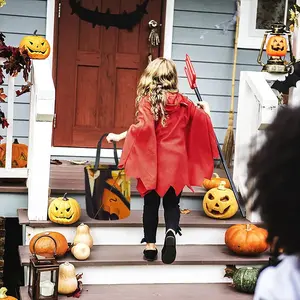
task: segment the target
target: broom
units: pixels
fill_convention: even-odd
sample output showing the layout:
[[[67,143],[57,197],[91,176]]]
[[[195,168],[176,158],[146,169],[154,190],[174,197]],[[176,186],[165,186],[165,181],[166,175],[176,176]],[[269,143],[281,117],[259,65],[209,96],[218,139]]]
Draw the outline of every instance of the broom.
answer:
[[[239,26],[240,12],[240,0],[237,0],[236,26],[235,36],[234,51],[234,59],[232,73],[232,77],[231,98],[230,109],[229,113],[228,126],[224,140],[224,143],[222,149],[227,165],[230,169],[232,162],[234,150],[234,132],[233,128],[234,114],[234,95],[235,89],[236,67],[237,60],[238,44]]]

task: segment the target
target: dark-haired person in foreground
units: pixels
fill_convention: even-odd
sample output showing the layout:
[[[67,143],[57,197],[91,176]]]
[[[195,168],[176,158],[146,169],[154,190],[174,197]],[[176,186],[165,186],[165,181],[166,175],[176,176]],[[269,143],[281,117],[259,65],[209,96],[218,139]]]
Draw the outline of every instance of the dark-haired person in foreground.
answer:
[[[254,200],[252,209],[260,212],[263,221],[266,225],[269,233],[268,240],[272,245],[275,240],[279,242],[277,246],[284,249],[284,254],[279,257],[280,263],[276,266],[271,266],[264,269],[259,276],[255,291],[254,300],[300,300],[300,189],[300,108],[286,108],[280,110],[274,121],[266,130],[266,141],[262,147],[251,159],[249,163],[249,183],[253,183],[249,190],[249,195],[248,199],[252,198]]]

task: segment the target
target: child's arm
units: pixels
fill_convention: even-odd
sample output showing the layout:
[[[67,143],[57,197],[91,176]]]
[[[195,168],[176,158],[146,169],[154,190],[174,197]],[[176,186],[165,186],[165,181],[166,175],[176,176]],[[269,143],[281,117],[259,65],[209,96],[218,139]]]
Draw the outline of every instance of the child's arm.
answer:
[[[112,141],[118,142],[124,139],[125,139],[126,135],[127,135],[127,131],[124,132],[120,134],[109,133],[109,134],[106,139],[108,139],[106,140],[110,143],[114,142]]]
[[[202,102],[198,102],[197,105],[197,106],[201,108],[210,116],[210,108],[208,103],[204,101],[200,101]]]

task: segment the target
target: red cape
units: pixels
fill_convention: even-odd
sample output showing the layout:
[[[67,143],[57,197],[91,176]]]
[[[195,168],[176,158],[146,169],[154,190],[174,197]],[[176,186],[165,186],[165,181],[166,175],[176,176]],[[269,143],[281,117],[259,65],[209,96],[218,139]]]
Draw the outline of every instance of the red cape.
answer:
[[[219,157],[215,136],[210,118],[206,113],[180,94],[168,94],[168,102],[166,109],[168,113],[167,126],[163,127],[160,122],[155,122],[152,115],[150,104],[145,97],[140,103],[137,124],[131,126],[128,130],[123,149],[119,167],[124,168],[127,176],[137,178],[138,182],[137,188],[142,197],[151,190],[155,190],[162,198],[169,188],[173,187],[178,195],[185,186],[201,186],[204,178],[211,178],[214,167],[214,163],[213,159]]]

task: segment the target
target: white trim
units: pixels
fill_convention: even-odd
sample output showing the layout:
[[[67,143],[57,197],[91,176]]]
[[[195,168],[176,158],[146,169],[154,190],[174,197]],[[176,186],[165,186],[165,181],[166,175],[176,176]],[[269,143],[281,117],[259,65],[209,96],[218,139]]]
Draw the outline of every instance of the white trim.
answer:
[[[84,148],[64,147],[52,147],[51,150],[51,155],[54,156],[59,156],[78,157],[95,157],[96,153],[96,148]],[[109,158],[113,158],[113,150],[109,149],[104,149],[102,150],[101,151],[101,157]],[[118,155],[120,158],[121,152],[121,150],[118,150]]]
[[[240,15],[240,25],[238,43],[238,48],[255,49],[260,49],[264,34],[265,30],[261,29],[256,29],[256,19],[258,0],[241,0]],[[286,16],[287,11],[286,9],[285,14]]]
[[[168,58],[166,59],[171,59],[172,55],[172,48],[173,32],[174,14],[175,4],[175,0],[167,0],[166,7],[165,21],[164,40],[164,50],[163,57]]]
[[[175,0],[167,0],[166,6],[164,38],[164,51],[163,56],[166,58],[171,59],[172,55],[173,25],[175,4]],[[82,148],[60,147],[51,147],[51,155],[56,156],[82,157],[94,157],[96,152],[96,148]],[[54,34],[55,12],[55,0],[48,0],[47,11],[46,37],[52,49],[53,49]],[[101,157],[113,158],[113,151],[109,149],[104,149],[101,154]],[[52,56],[52,50],[49,58],[52,71],[52,68],[53,61]],[[118,155],[122,154],[119,150]]]
[[[51,51],[49,56],[47,59],[50,63],[50,69],[52,74],[53,60],[53,53],[54,37],[54,33],[55,13],[55,0],[47,0],[47,6],[46,25],[46,38],[50,45],[51,49]]]

